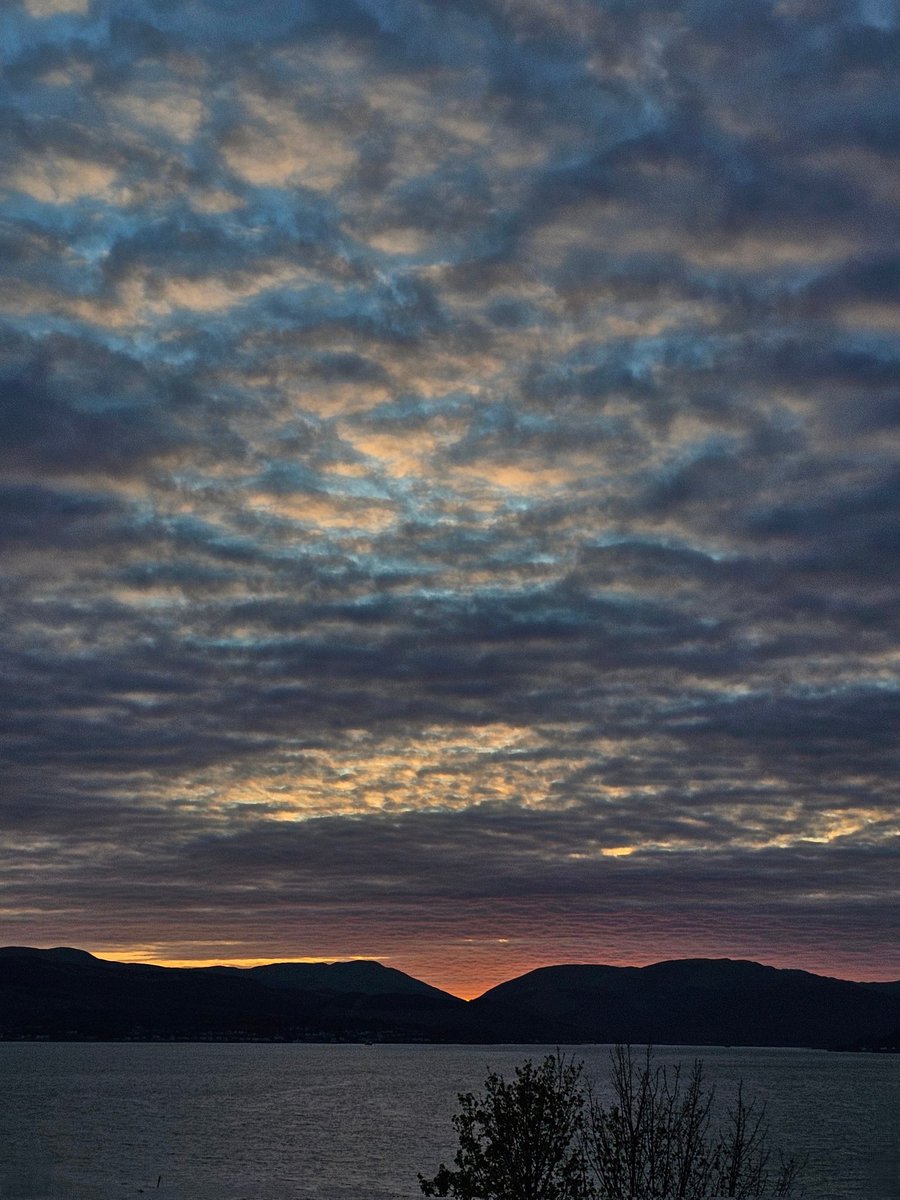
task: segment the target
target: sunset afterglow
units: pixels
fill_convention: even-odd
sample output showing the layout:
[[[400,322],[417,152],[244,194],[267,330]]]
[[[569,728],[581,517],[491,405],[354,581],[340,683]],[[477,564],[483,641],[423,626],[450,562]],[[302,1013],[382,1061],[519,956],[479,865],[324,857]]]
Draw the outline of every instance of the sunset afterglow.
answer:
[[[744,958],[858,979],[900,978],[900,809],[898,805],[900,461],[897,157],[891,113],[900,94],[897,6],[882,1],[701,4],[395,0],[197,0],[14,0],[3,8],[0,406],[3,784],[0,800],[0,944],[81,947],[104,957],[182,965],[373,958],[466,997],[540,964],[571,962],[638,964],[685,956]]]

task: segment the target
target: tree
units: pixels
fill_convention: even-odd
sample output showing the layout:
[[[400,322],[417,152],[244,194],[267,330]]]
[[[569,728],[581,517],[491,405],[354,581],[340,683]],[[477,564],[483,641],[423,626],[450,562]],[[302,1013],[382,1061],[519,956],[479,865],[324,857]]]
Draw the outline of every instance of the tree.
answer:
[[[486,1077],[484,1094],[459,1094],[460,1112],[452,1119],[459,1138],[454,1171],[443,1164],[431,1181],[419,1175],[420,1188],[426,1196],[454,1197],[458,1200],[588,1200],[591,1194],[585,1183],[582,1143],[585,1097],[580,1085],[582,1067],[557,1052],[535,1067],[531,1059],[517,1069],[511,1083],[493,1071]]]
[[[597,1200],[702,1200],[714,1197],[786,1197],[793,1194],[801,1167],[797,1160],[780,1158],[777,1169],[770,1170],[771,1153],[764,1104],[744,1101],[742,1084],[722,1126],[713,1126],[714,1089],[705,1086],[703,1062],[696,1060],[686,1076],[679,1064],[670,1073],[665,1066],[655,1066],[649,1048],[643,1061],[637,1061],[630,1047],[617,1046],[612,1053],[612,1084],[615,1101],[607,1106],[600,1103],[593,1088],[588,1090],[588,1117],[585,1123],[584,1152]]]
[[[536,1067],[530,1060],[516,1070],[512,1083],[492,1071],[487,1077],[483,1094],[460,1094],[460,1112],[452,1119],[459,1138],[454,1170],[442,1164],[433,1180],[418,1176],[423,1194],[460,1200],[710,1200],[721,1197],[752,1198],[793,1196],[801,1167],[796,1160],[782,1158],[772,1170],[764,1103],[745,1102],[741,1085],[723,1123],[713,1124],[715,1090],[705,1085],[702,1061],[696,1060],[689,1072],[654,1065],[650,1049],[640,1061],[629,1047],[617,1046],[611,1053],[613,1102],[604,1106],[593,1087],[582,1088],[583,1065],[556,1052]]]

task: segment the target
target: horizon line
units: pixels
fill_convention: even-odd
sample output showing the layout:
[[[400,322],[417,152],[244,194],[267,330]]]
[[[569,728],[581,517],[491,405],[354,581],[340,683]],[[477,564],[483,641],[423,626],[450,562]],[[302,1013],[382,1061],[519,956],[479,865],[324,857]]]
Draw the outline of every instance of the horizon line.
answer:
[[[383,968],[397,971],[407,977],[443,993],[468,1003],[505,984],[542,970],[570,967],[600,967],[618,970],[642,970],[667,963],[704,962],[746,963],[778,971],[794,971],[811,976],[859,984],[900,983],[895,977],[876,979],[857,979],[814,971],[805,968],[781,966],[745,957],[691,955],[678,958],[660,958],[639,964],[578,961],[553,962],[539,965],[494,985],[482,992],[467,996],[441,988],[410,972],[374,957],[363,955],[353,955],[342,958],[329,958],[306,956],[290,958],[271,958],[251,957],[226,961],[201,961],[189,959],[174,959],[154,960],[144,957],[111,958],[106,956],[108,952],[96,952],[72,945],[37,946],[11,945],[0,946],[0,952],[12,950],[28,950],[40,952],[69,951],[86,954],[97,961],[123,965],[142,965],[155,966],[165,969],[208,969],[224,967],[240,970],[251,970],[255,967],[277,965],[338,965],[359,962],[375,963]]]

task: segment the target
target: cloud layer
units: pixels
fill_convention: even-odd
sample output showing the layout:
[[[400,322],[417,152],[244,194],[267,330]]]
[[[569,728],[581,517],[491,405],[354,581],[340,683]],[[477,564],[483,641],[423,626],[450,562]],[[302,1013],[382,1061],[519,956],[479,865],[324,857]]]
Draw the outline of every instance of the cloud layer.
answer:
[[[3,941],[60,943],[171,960],[375,955],[464,991],[561,958],[637,962],[692,953],[742,955],[859,977],[898,977],[898,643],[900,524],[897,117],[900,10],[895,0],[658,0],[293,0],[289,3],[21,0],[0,13],[5,66],[0,87],[0,505],[4,783],[0,811]]]

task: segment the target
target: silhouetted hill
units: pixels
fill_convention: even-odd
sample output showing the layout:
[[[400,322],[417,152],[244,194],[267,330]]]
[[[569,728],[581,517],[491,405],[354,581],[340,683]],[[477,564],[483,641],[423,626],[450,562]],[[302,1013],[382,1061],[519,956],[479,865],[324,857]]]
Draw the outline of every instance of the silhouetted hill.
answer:
[[[449,1037],[458,1040],[467,1027],[465,1002],[399,972],[373,963],[329,964],[341,970],[307,971],[320,964],[276,964],[255,968],[176,968],[112,962],[70,949],[39,950],[11,946],[0,950],[0,1037],[99,1038],[283,1038],[301,1040],[443,1040]]]
[[[512,1030],[520,1017],[531,1029],[537,1021],[552,1040],[678,1044],[774,1045],[836,1048],[887,1035],[900,1017],[900,988],[895,984],[864,984],[814,975],[803,971],[778,969],[747,961],[698,959],[667,961],[640,968],[575,965],[541,968],[490,990],[472,1004],[486,1018],[503,1019]]]
[[[880,1037],[862,1039],[847,1048],[854,1051],[863,1052],[900,1053],[900,1026],[892,1032]]]
[[[641,968],[580,965],[541,968],[503,984],[468,1003],[377,962],[275,963],[257,967],[174,968],[100,960],[79,949],[0,948],[0,1037],[67,1039],[222,1039],[351,1040],[557,1043],[588,1041],[669,1044],[771,1045],[878,1049],[896,1046],[900,1015],[900,983],[863,984],[733,960],[676,960]]]
[[[324,963],[302,963],[288,962],[267,964],[247,969],[247,973],[270,987],[315,991],[350,992],[372,996],[379,995],[415,995],[447,998],[448,994],[398,970],[370,960],[353,960],[344,962]],[[223,968],[227,970],[240,970],[237,968]]]

